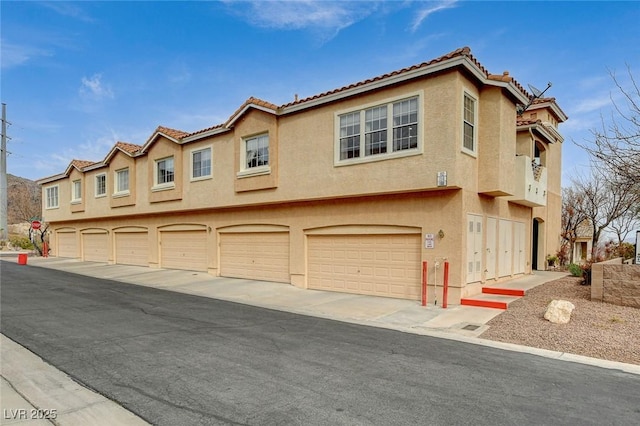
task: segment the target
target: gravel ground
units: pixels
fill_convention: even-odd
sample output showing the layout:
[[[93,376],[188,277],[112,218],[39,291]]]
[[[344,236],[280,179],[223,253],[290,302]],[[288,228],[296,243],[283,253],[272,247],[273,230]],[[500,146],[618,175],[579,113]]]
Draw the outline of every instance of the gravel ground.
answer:
[[[640,309],[590,301],[590,286],[580,285],[582,278],[566,277],[539,286],[527,291],[525,297],[511,303],[506,311],[489,322],[490,328],[480,336],[482,338],[598,358],[640,365]],[[543,319],[547,305],[554,299],[568,300],[575,305],[570,322],[566,324],[555,324]]]

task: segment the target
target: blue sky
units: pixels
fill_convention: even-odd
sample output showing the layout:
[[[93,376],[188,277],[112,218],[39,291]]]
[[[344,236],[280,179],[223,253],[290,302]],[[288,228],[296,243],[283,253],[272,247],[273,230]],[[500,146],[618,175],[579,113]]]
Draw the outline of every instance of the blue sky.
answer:
[[[254,96],[278,105],[293,101],[295,94],[306,97],[435,58],[465,45],[492,74],[507,71],[526,88],[529,83],[543,90],[552,81],[549,91],[570,118],[559,128],[565,139],[563,151],[563,184],[588,165],[588,158],[572,141],[590,140],[590,131],[611,115],[611,97],[622,102],[609,73],[614,72],[624,86],[629,82],[627,66],[640,81],[640,2],[453,1],[228,1],[212,2],[47,2],[43,1],[1,2],[1,99],[7,106],[9,122],[8,173],[35,180],[65,171],[71,159],[101,161],[116,141],[144,144],[158,124],[190,132],[222,123],[248,98]]]

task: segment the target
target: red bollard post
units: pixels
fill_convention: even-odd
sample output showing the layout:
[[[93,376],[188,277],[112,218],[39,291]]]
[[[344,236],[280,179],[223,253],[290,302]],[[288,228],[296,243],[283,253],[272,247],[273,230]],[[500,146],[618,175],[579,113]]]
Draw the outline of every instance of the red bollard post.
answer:
[[[43,242],[43,257],[48,257],[48,244],[45,240],[45,242]]]
[[[442,306],[443,308],[447,308],[448,300],[448,290],[449,268],[449,262],[445,260],[444,267],[444,271],[443,292],[443,302]]]
[[[426,306],[427,302],[427,262],[423,260],[422,269],[422,306]]]

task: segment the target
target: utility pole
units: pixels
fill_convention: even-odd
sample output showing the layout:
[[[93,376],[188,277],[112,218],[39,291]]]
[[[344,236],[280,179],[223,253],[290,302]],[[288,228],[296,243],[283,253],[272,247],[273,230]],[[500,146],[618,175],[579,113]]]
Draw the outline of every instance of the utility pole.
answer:
[[[6,119],[6,104],[2,103],[2,128],[0,154],[0,240],[6,240],[8,235],[8,230],[7,215],[8,211],[7,204],[7,193],[8,189],[7,178],[7,166],[6,162],[7,152],[7,125],[8,123]]]

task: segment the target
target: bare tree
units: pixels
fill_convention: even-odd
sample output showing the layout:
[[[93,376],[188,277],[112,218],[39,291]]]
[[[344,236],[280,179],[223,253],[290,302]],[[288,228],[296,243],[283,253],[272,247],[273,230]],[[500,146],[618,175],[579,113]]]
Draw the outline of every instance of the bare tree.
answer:
[[[631,69],[627,67],[628,74],[630,79],[629,87],[624,87],[614,73],[610,72],[611,77],[623,98],[622,102],[616,102],[611,96],[614,109],[608,122],[602,117],[601,129],[590,130],[594,138],[591,144],[578,144],[588,152],[599,168],[606,168],[626,182],[635,185],[635,190],[640,192],[640,89],[633,76]]]
[[[598,248],[598,243],[603,231],[608,228],[615,221],[626,215],[634,212],[640,202],[640,193],[635,183],[614,173],[611,169],[592,167],[590,177],[578,177],[572,180],[574,189],[580,196],[583,202],[579,205],[580,213],[588,220],[592,230],[592,257],[595,258]]]
[[[562,189],[562,201],[561,222],[562,226],[561,235],[562,240],[561,245],[563,253],[568,254],[568,260],[573,259],[574,244],[578,236],[578,226],[587,218],[582,207],[583,199],[582,194],[578,193],[574,188],[570,187]],[[560,259],[562,261],[567,259]]]
[[[622,244],[631,233],[633,231],[640,229],[640,205],[635,205],[628,212],[613,220],[608,229],[617,236],[617,245]]]

